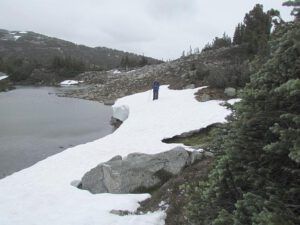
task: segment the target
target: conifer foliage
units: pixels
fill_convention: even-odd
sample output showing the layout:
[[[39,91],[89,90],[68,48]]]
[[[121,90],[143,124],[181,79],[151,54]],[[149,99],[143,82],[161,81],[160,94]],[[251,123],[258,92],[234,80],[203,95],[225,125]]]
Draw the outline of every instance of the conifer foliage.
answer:
[[[245,15],[244,22],[239,24],[238,25],[235,30],[233,38],[233,44],[236,45],[244,44],[247,45],[248,50],[250,54],[255,54],[260,53],[265,54],[267,43],[269,39],[272,25],[272,16],[274,15],[269,12],[271,11],[265,13],[263,10],[263,5],[257,4],[250,12]]]
[[[268,61],[259,67],[258,71],[251,76],[251,80],[242,93],[242,101],[237,104],[233,120],[228,126],[229,131],[222,137],[219,147],[222,151],[215,163],[215,167],[211,172],[207,180],[189,189],[190,204],[187,209],[188,215],[192,224],[235,225],[289,225],[300,224],[300,96],[300,23],[294,23],[284,24],[277,28],[272,36],[269,46],[271,50]]]
[[[294,7],[291,13],[291,15],[295,16],[295,20],[300,20],[300,0],[290,0],[283,3],[284,6],[290,6]]]

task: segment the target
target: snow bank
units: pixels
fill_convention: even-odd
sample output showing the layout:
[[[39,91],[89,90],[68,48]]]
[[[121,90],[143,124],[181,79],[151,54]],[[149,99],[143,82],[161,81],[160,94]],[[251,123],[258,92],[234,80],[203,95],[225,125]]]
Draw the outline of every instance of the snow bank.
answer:
[[[79,84],[79,81],[73,80],[66,80],[62,82],[59,84],[62,86],[76,85]]]
[[[115,103],[114,107],[128,106],[130,112],[129,117],[114,133],[96,141],[70,148],[56,155],[50,157],[26,169],[0,180],[0,225],[7,225],[110,225],[164,225],[165,214],[161,211],[144,215],[119,216],[109,213],[111,209],[122,210],[135,210],[138,206],[138,202],[150,196],[146,194],[100,194],[94,195],[86,191],[78,189],[71,185],[72,181],[80,179],[88,171],[100,163],[108,160],[118,154],[124,156],[133,152],[139,152],[152,154],[168,150],[179,145],[162,143],[161,140],[167,137],[171,137],[184,132],[201,128],[217,122],[225,122],[225,118],[231,112],[220,105],[221,101],[197,102],[194,98],[194,93],[199,89],[191,89],[178,91],[170,90],[165,86],[161,86],[159,100],[151,101],[152,90],[122,98]]]
[[[6,75],[2,75],[4,76],[0,76],[0,81],[5,79],[9,77]]]

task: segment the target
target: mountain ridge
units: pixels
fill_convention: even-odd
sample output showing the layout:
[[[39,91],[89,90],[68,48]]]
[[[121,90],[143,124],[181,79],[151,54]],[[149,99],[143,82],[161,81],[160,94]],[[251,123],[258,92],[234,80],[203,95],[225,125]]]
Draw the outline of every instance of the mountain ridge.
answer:
[[[153,58],[109,48],[105,47],[90,47],[53,37],[48,36],[30,31],[9,31],[4,29],[0,29],[0,69],[4,70],[3,72],[8,72],[1,68],[1,64],[7,64],[12,63],[14,68],[16,66],[14,61],[21,59],[26,62],[29,62],[34,65],[34,69],[49,67],[52,63],[54,58],[58,57],[63,59],[70,58],[85,64],[85,70],[107,70],[115,68],[119,68],[123,66],[128,67],[139,67],[143,62],[143,65],[149,64],[148,65],[161,63],[161,61]],[[127,64],[123,64],[125,60]]]

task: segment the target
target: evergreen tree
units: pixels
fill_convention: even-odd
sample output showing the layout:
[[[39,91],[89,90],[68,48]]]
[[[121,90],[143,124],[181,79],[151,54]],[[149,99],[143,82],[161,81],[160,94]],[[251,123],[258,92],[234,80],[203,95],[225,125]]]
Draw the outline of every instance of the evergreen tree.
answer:
[[[148,64],[148,62],[147,58],[143,55],[140,60],[139,62],[139,66],[142,67]]]
[[[52,60],[51,64],[49,69],[53,70],[59,75],[63,77],[73,77],[82,72],[85,70],[85,64],[80,60],[75,59],[71,57],[63,57],[55,56]]]
[[[294,7],[291,13],[291,15],[295,16],[295,20],[298,21],[300,20],[300,0],[290,0],[283,3],[284,6],[290,6]]]
[[[269,39],[272,25],[272,18],[269,14],[264,12],[263,10],[263,6],[259,4],[257,4],[250,12],[245,15],[244,22],[245,28],[243,32],[242,33],[242,41],[243,43],[247,43],[248,47],[249,53],[254,54],[259,53],[264,54],[266,53],[267,43]]]
[[[221,38],[217,37],[216,36],[211,45],[210,43],[209,43],[205,45],[205,47],[201,50],[204,51],[210,50],[217,49],[224,47],[230,47],[232,42],[231,43],[231,39],[225,32]]]
[[[199,54],[200,52],[199,48],[197,46],[194,50],[194,54]]]
[[[193,51],[192,52],[192,47],[190,46],[189,48],[188,55],[192,55]]]
[[[185,56],[185,51],[183,51],[181,57],[184,58]],[[162,59],[162,61],[163,61],[163,60]]]
[[[216,37],[213,42],[212,46],[215,50],[216,49],[224,47],[230,47],[231,45],[231,38],[225,33],[224,32],[222,38],[220,38]]]
[[[242,23],[239,23],[235,30],[233,38],[233,45],[238,45],[242,44],[244,31],[245,27]]]
[[[300,81],[299,77],[300,71],[300,23],[284,24],[276,30],[270,43],[271,52],[268,60],[256,73],[252,75],[251,80],[242,93],[242,101],[236,107],[236,111],[233,117],[233,122],[228,125],[228,131],[223,137],[219,147],[222,153],[218,158],[207,182],[202,182],[190,192],[191,202],[188,211],[191,219],[195,224],[242,225],[293,225],[300,224],[300,175],[299,171],[300,165]]]
[[[129,58],[127,54],[126,55],[122,57],[120,65],[122,68],[127,70],[129,68],[130,64]]]

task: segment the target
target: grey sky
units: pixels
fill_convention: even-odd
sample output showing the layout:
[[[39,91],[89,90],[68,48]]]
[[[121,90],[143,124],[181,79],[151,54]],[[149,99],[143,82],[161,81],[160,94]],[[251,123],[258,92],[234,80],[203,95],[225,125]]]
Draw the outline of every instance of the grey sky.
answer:
[[[228,0],[224,1],[200,0],[0,0],[0,28],[11,30],[28,30],[90,46],[103,46],[143,54],[157,58],[172,59],[179,57],[183,50],[188,50],[189,46],[202,48],[206,43],[211,41],[216,36],[221,36],[225,30],[231,37],[236,25],[243,20],[244,15],[257,3],[263,4],[265,10],[272,8],[279,9],[284,19],[290,20],[290,9],[281,6],[282,0]]]

